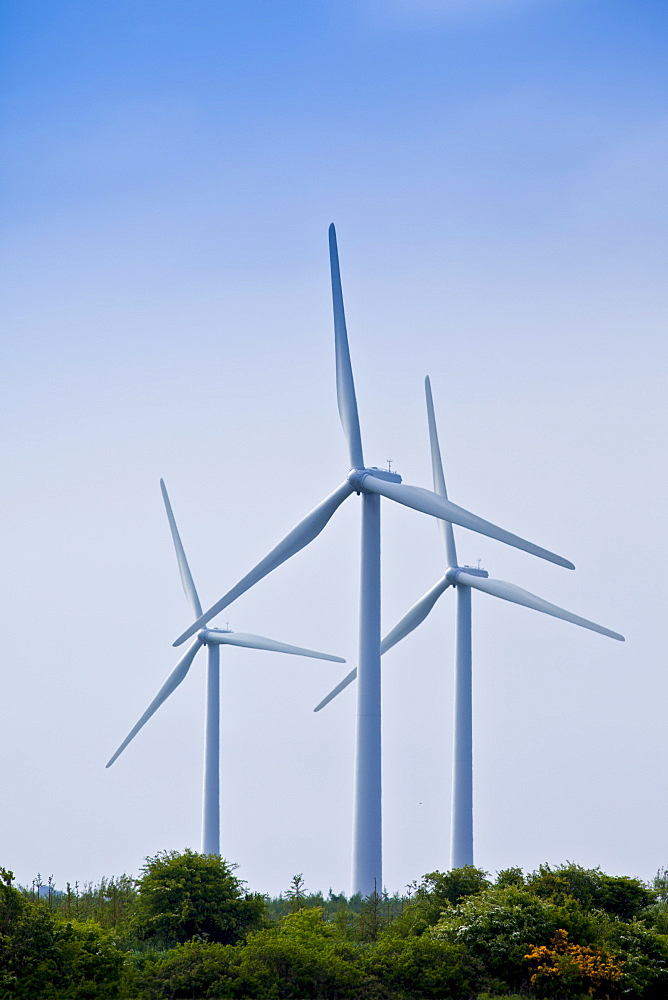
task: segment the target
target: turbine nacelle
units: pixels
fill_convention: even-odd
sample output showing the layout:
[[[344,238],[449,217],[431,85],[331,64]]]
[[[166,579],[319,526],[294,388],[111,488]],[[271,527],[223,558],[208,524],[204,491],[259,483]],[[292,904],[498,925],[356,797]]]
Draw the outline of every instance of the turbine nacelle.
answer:
[[[207,645],[211,643],[216,644],[220,644],[225,642],[225,636],[232,634],[232,630],[226,630],[215,628],[209,629],[201,629],[197,634],[197,638],[202,644]]]
[[[400,484],[402,480],[401,476],[397,473],[375,467],[365,468],[352,469],[348,475],[347,480],[351,486],[358,493],[370,491],[364,487],[364,482],[369,476],[392,483]]]
[[[466,566],[462,567],[457,566],[455,567],[449,567],[446,571],[445,578],[451,586],[456,586],[459,576],[463,573],[482,578],[488,578],[490,574],[485,570]]]

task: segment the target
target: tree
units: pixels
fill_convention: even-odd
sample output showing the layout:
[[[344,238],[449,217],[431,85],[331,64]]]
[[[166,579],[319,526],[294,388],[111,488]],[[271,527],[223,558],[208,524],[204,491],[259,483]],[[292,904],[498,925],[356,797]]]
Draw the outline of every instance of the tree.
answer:
[[[307,895],[304,882],[303,873],[299,873],[294,875],[291,881],[290,886],[286,893],[289,903],[289,912],[294,913],[305,906]]]
[[[611,876],[604,873],[598,868],[589,870],[571,862],[552,868],[548,865],[541,865],[537,871],[528,876],[527,887],[538,896],[562,905],[568,898],[577,900],[583,908],[603,910],[625,921],[631,921],[656,900],[655,893],[638,880],[625,876]]]
[[[265,919],[264,898],[258,894],[248,894],[243,891],[243,883],[233,873],[235,867],[216,855],[202,855],[187,849],[183,853],[166,851],[146,859],[142,877],[138,882],[138,893],[133,924],[135,932],[140,939],[151,940],[164,948],[196,938],[230,945],[243,938],[250,929],[262,926]]]
[[[437,871],[425,875],[422,884],[418,890],[418,894],[428,895],[436,903],[442,904],[442,909],[449,903],[456,905],[469,896],[474,895],[490,887],[490,883],[487,877],[488,873],[481,870],[472,865],[467,865],[460,868],[455,868],[445,873]]]

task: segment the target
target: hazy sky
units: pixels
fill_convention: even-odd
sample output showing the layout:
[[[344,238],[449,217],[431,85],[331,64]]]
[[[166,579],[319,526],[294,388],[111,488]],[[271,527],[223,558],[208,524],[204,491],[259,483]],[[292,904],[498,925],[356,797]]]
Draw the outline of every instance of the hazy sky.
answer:
[[[451,499],[575,561],[574,574],[458,529],[459,558],[627,635],[624,644],[474,593],[475,861],[487,871],[568,860],[649,879],[668,859],[665,609],[665,298],[668,8],[663,0],[119,0],[2,0],[3,307],[2,366],[2,747],[0,861],[26,883],[39,871],[60,883],[137,871],[146,855],[200,844],[204,660],[110,770],[104,764],[153,697],[179,657],[171,642],[189,622],[157,482],[164,475],[203,605],[211,604],[345,477],[349,467],[335,396],[326,226],[336,222],[365,453],[369,464],[392,462],[410,484],[431,485],[422,379],[431,374]],[[355,662],[360,503],[351,497],[318,540],[230,608],[218,623],[346,656],[348,667],[240,649],[222,650],[222,850],[253,889],[278,893],[300,871],[310,889],[349,889],[355,693],[352,687],[318,716],[311,709]],[[448,591],[427,623],[383,660],[385,885],[392,891],[449,862],[454,600]],[[443,574],[444,559],[436,526],[419,513],[383,504],[384,630]]]

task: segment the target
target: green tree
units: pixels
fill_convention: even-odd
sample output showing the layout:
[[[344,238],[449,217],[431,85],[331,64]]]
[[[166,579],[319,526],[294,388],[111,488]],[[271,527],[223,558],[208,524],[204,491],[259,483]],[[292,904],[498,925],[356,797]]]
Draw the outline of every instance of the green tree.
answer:
[[[658,869],[652,883],[652,888],[659,903],[668,903],[668,869],[663,867]]]
[[[601,909],[625,921],[632,920],[655,901],[657,895],[639,880],[623,876],[610,876],[598,869],[586,869],[571,862],[553,868],[548,865],[541,865],[537,871],[528,876],[527,885],[530,890],[542,898],[549,899],[557,903],[564,903],[567,898],[575,899],[586,909]]]
[[[500,870],[497,874],[497,878],[495,883],[496,887],[501,888],[515,887],[520,888],[525,885],[525,879],[521,868],[517,867]]]
[[[307,897],[303,873],[294,874],[286,894],[289,901],[289,912],[294,913],[305,906]]]
[[[250,929],[262,926],[266,917],[263,896],[243,892],[243,884],[234,874],[234,867],[216,855],[204,855],[186,849],[183,853],[166,851],[147,859],[138,886],[133,925],[137,938],[167,947],[196,938],[229,945],[244,937]]]
[[[477,894],[488,888],[491,884],[488,879],[488,873],[471,865],[453,869],[445,873],[435,871],[424,876],[422,884],[418,889],[418,895],[423,894],[444,907],[449,903],[456,905],[469,896]]]

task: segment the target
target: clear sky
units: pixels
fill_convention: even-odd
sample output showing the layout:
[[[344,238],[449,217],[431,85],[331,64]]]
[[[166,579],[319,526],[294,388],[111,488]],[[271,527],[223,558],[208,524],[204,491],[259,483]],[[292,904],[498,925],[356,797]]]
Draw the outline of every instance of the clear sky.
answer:
[[[367,462],[394,465],[410,484],[431,485],[422,381],[431,375],[451,497],[456,502],[575,561],[573,574],[462,530],[456,531],[460,558],[627,635],[624,645],[479,594],[474,595],[475,861],[486,870],[568,860],[647,878],[668,861],[665,617],[665,316],[668,6],[661,0],[118,0],[113,2],[2,0],[2,216],[2,684],[0,861],[26,883],[39,871],[60,883],[137,871],[145,855],[200,845],[204,659],[110,771],[103,765],[159,689],[179,655],[170,643],[189,621],[157,483],[164,475],[203,604],[210,605],[346,476],[348,455],[336,412],[326,226],[337,224],[350,339]],[[311,709],[350,667],[236,649],[223,652],[222,849],[253,889],[277,893],[300,871],[310,889],[349,889],[355,689],[315,716]],[[454,631],[454,597],[448,591],[427,623],[384,660],[384,877],[390,891],[448,863]],[[352,497],[316,542],[230,608],[219,624],[337,653],[355,664],[360,510]],[[384,625],[386,631],[445,569],[438,533],[427,517],[384,504]]]

